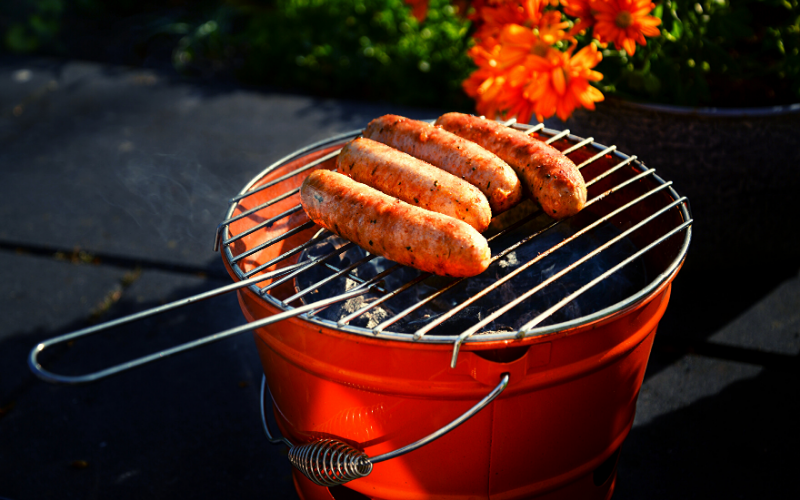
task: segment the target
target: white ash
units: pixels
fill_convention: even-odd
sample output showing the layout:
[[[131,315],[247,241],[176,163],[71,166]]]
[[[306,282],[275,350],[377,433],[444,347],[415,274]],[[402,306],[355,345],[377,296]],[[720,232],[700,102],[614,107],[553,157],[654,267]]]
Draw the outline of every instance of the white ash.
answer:
[[[512,267],[516,267],[520,264],[517,258],[516,252],[511,252],[505,256],[500,260],[498,262],[499,267],[504,268]]]
[[[360,326],[365,328],[372,329],[386,319],[391,315],[388,311],[380,306],[376,306],[355,319],[350,324],[356,326]],[[362,296],[358,296],[347,300],[340,305],[337,317],[343,317],[361,309],[377,299],[366,299]]]

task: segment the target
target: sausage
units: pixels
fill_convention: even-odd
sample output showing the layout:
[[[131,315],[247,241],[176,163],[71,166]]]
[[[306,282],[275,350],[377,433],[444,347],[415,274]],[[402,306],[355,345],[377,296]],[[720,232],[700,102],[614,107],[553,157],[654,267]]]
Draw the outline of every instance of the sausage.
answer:
[[[579,170],[571,160],[555,148],[522,132],[503,125],[494,121],[459,113],[448,113],[437,119],[436,124],[461,137],[474,142],[491,151],[508,163],[515,171],[521,180],[526,191],[539,203],[545,212],[553,218],[560,219],[573,215],[581,210],[586,203],[587,195],[585,182]]]
[[[469,224],[479,232],[485,231],[490,224],[492,215],[489,203],[485,196],[478,188],[459,178],[443,170],[384,144],[365,138],[357,138],[344,146],[337,159],[337,170],[359,182],[366,184],[384,193],[416,206],[453,217]]]
[[[398,263],[443,276],[465,277],[477,275],[485,270],[490,262],[491,253],[486,239],[467,223],[448,216],[414,206],[397,199],[339,173],[326,170],[316,170],[306,178],[300,189],[301,203],[310,220],[373,253]]]
[[[391,146],[442,169],[476,186],[484,193],[488,200],[494,216],[508,209],[522,200],[522,189],[520,181],[510,166],[494,154],[475,144],[447,131],[427,123],[395,115],[385,115],[371,121],[363,132],[363,136]]]

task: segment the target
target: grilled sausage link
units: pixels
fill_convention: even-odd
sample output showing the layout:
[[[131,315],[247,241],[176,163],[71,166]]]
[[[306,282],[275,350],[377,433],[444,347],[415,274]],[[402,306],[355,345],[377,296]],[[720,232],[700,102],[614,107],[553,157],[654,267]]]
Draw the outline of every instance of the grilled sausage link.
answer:
[[[509,165],[494,154],[475,144],[447,131],[427,123],[395,115],[385,115],[371,121],[363,132],[363,136],[388,145],[429,163],[465,180],[479,188],[486,195],[494,216],[512,207],[522,199],[522,191],[520,181]]]
[[[366,184],[384,193],[416,206],[453,217],[469,224],[479,232],[485,231],[490,224],[492,215],[489,203],[485,196],[478,188],[459,178],[443,170],[384,144],[365,138],[357,138],[344,146],[337,159],[337,170],[359,182]]]
[[[326,170],[317,170],[307,177],[300,188],[301,204],[311,220],[338,235],[355,243],[371,253],[378,254],[398,263],[443,276],[467,277],[479,274],[488,267],[491,255],[486,239],[465,222],[408,204],[339,173]]]
[[[587,195],[585,182],[580,172],[573,162],[559,151],[546,143],[537,140],[520,131],[505,126],[494,121],[459,113],[449,113],[440,117],[435,124],[461,137],[474,142],[491,151],[508,163],[515,171],[522,181],[525,188],[551,217],[560,219],[573,215],[581,210],[586,203]]]

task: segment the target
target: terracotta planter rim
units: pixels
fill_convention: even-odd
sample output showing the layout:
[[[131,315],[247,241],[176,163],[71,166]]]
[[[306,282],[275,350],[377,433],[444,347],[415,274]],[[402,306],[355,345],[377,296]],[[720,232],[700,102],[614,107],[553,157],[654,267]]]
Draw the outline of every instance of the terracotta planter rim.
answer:
[[[614,102],[615,105],[621,104],[632,108],[636,108],[649,111],[669,113],[679,115],[692,115],[700,117],[754,117],[773,116],[800,113],[800,103],[796,103],[787,105],[760,107],[733,108],[721,107],[693,107],[662,104],[656,104],[632,101],[610,96],[607,101]]]

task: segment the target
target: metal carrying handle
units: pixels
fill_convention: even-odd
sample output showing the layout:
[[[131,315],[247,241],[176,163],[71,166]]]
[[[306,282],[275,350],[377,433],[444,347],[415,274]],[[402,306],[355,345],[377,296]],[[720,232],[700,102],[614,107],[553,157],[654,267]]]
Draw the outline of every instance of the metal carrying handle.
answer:
[[[354,287],[349,291],[333,297],[302,306],[192,341],[95,372],[83,375],[59,375],[44,369],[38,361],[39,354],[50,347],[161,313],[249,286],[255,283],[289,273],[310,264],[302,263],[292,265],[252,278],[153,308],[46,340],[39,343],[30,352],[28,363],[30,370],[42,380],[53,383],[78,384],[96,381],[160,359],[204,345],[218,341],[243,332],[252,330],[320,308],[324,308],[336,303],[370,292],[375,288],[374,284],[367,283]]]
[[[324,439],[296,446],[283,436],[273,437],[268,424],[264,407],[265,403],[265,394],[268,390],[266,377],[262,375],[260,405],[263,429],[270,443],[276,444],[283,443],[290,447],[288,457],[290,462],[311,481],[320,486],[327,487],[337,486],[370,474],[374,464],[403,455],[419,448],[441,437],[456,428],[476,414],[501,394],[509,383],[509,373],[504,373],[501,378],[500,383],[484,398],[463,414],[444,427],[415,442],[393,451],[370,458],[363,452],[344,442],[333,439]]]

